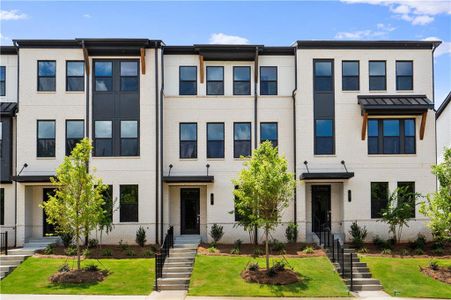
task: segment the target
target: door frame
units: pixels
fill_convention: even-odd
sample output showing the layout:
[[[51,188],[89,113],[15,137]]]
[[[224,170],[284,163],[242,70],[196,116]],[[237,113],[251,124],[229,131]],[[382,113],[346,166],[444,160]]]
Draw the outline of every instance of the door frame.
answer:
[[[181,235],[194,234],[200,234],[200,188],[180,188],[180,231]],[[197,214],[196,218],[197,218],[196,222],[197,222],[195,230],[190,230],[186,231],[185,224],[185,217],[186,219],[185,212],[185,207],[184,203],[183,192],[185,190],[197,191],[197,201],[196,206]]]
[[[328,197],[328,214],[327,218],[326,223],[321,224],[319,225],[320,227],[326,224],[331,232],[332,228],[331,230],[332,223],[332,219],[331,198],[332,198],[331,191],[331,185],[312,185],[311,188],[311,204],[312,226],[312,232],[315,232],[315,223],[314,216],[315,218],[314,210],[317,206],[314,203],[314,194],[317,192],[323,193],[327,193]],[[323,231],[321,228],[319,230]]]

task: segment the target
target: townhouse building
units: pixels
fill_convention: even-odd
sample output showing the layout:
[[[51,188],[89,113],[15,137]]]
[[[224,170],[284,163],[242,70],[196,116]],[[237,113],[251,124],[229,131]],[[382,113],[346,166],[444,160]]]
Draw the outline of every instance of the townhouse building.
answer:
[[[225,228],[222,242],[231,243],[238,239],[248,241],[249,234],[235,224],[241,217],[234,212],[233,180],[241,169],[246,158],[263,141],[270,140],[286,158],[297,180],[295,195],[284,213],[280,224],[272,237],[283,241],[286,225],[291,222],[299,224],[299,241],[311,241],[313,231],[330,230],[346,238],[353,220],[367,227],[371,238],[376,235],[388,237],[387,226],[380,222],[380,210],[387,202],[388,194],[401,185],[424,195],[436,189],[435,178],[429,171],[435,160],[436,147],[433,84],[433,52],[439,43],[426,41],[298,41],[293,46],[274,47],[259,45],[204,45],[178,46],[166,45],[160,40],[138,39],[75,39],[71,40],[15,40],[15,47],[2,47],[1,66],[6,68],[7,99],[2,100],[2,208],[5,213],[3,230],[10,231],[18,247],[30,238],[55,234],[55,228],[46,222],[45,214],[39,205],[53,192],[50,180],[56,168],[81,138],[90,137],[94,146],[90,167],[109,187],[104,199],[113,202],[113,231],[103,237],[103,243],[133,242],[139,225],[146,229],[149,242],[161,242],[168,227],[173,224],[176,235],[195,234],[208,241],[210,228],[215,222]],[[415,208],[403,239],[411,239],[419,233],[428,234],[425,217]],[[4,167],[10,171],[9,180],[3,180]]]

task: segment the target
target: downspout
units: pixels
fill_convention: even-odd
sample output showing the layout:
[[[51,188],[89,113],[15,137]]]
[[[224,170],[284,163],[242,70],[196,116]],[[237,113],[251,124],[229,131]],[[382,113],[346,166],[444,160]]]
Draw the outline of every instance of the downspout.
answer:
[[[17,99],[16,114],[15,131],[14,144],[15,160],[14,175],[17,175],[17,164],[18,160],[17,141],[18,132],[17,127],[18,129],[17,122],[17,115],[19,111],[19,99],[20,99],[19,95],[20,89],[19,90],[20,68],[20,62],[19,47],[15,40],[14,43],[15,48],[16,46],[17,58]],[[18,247],[17,246],[17,199],[18,201],[17,194],[18,193],[17,178],[14,184],[15,186],[15,210],[14,235],[15,235],[14,240],[14,248]]]
[[[161,244],[163,244],[163,240],[164,212],[163,177],[163,168],[164,146],[163,139],[164,135],[163,134],[164,128],[163,124],[164,116],[163,110],[164,86],[164,47],[162,44],[160,52],[161,58],[160,60],[161,64],[161,77],[160,102],[160,146],[160,187],[161,193],[160,191],[161,219],[160,236],[161,240]]]
[[[159,213],[160,215],[159,206],[159,148],[159,106],[158,77],[158,58],[157,51],[158,47],[156,42],[154,47],[155,53],[154,52],[155,67],[155,99],[156,103],[155,114],[155,123],[156,127],[155,138],[156,151],[155,164],[155,173],[156,171],[155,180],[155,192],[156,190],[155,197],[155,244],[159,244]]]
[[[432,97],[432,101],[434,105],[434,112],[435,110],[435,69],[434,64],[435,62],[434,57],[434,53],[436,49],[440,44],[441,43],[433,43],[432,52]],[[435,125],[434,123],[435,145],[435,163],[437,166],[438,160],[438,156],[437,137],[437,119],[434,115],[434,119]],[[438,189],[438,179],[436,175],[435,186],[436,184],[436,192]]]
[[[296,172],[297,166],[297,146],[296,123],[296,104],[297,82],[297,47],[295,47],[294,50],[295,67],[294,71],[295,71],[294,77],[295,81],[295,87],[292,92],[293,118],[293,152],[294,166],[294,170],[294,172],[293,170],[295,182],[297,178]],[[297,224],[297,185],[296,183],[294,190],[294,200],[293,204],[294,208],[294,223]]]
[[[254,70],[254,149],[258,148],[257,147],[258,141],[257,135],[258,125],[258,101],[257,86],[259,70],[258,55],[259,50],[258,45],[255,49]],[[259,227],[255,226],[254,231],[254,244],[258,246],[258,228]]]
[[[90,72],[94,71],[90,68],[88,73],[88,70],[85,65],[86,81],[86,134],[85,134],[88,139],[90,136],[90,107],[89,103],[90,89]],[[85,47],[84,41],[82,41],[82,51],[84,51]],[[89,57],[88,59],[88,65],[89,63]]]

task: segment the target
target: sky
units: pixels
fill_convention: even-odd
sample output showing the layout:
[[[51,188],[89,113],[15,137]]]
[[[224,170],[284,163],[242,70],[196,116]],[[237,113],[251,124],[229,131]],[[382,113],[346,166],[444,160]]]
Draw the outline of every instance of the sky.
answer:
[[[58,39],[89,38],[140,38],[161,39],[168,45],[185,45],[213,43],[231,43],[288,46],[298,40],[442,40],[442,45],[436,50],[435,61],[435,96],[436,108],[451,90],[451,0],[434,1],[428,0],[350,0],[324,1],[226,1],[180,1],[126,1],[11,1],[3,0],[0,4],[0,44],[5,45],[11,44],[11,39]]]

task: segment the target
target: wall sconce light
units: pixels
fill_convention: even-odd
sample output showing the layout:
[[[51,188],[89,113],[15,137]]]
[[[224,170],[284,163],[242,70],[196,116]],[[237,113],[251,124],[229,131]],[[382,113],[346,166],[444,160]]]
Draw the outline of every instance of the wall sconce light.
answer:
[[[213,205],[214,205],[214,193],[211,193],[210,196],[210,204]]]
[[[351,190],[348,190],[348,202],[351,202],[352,200],[352,194]]]

